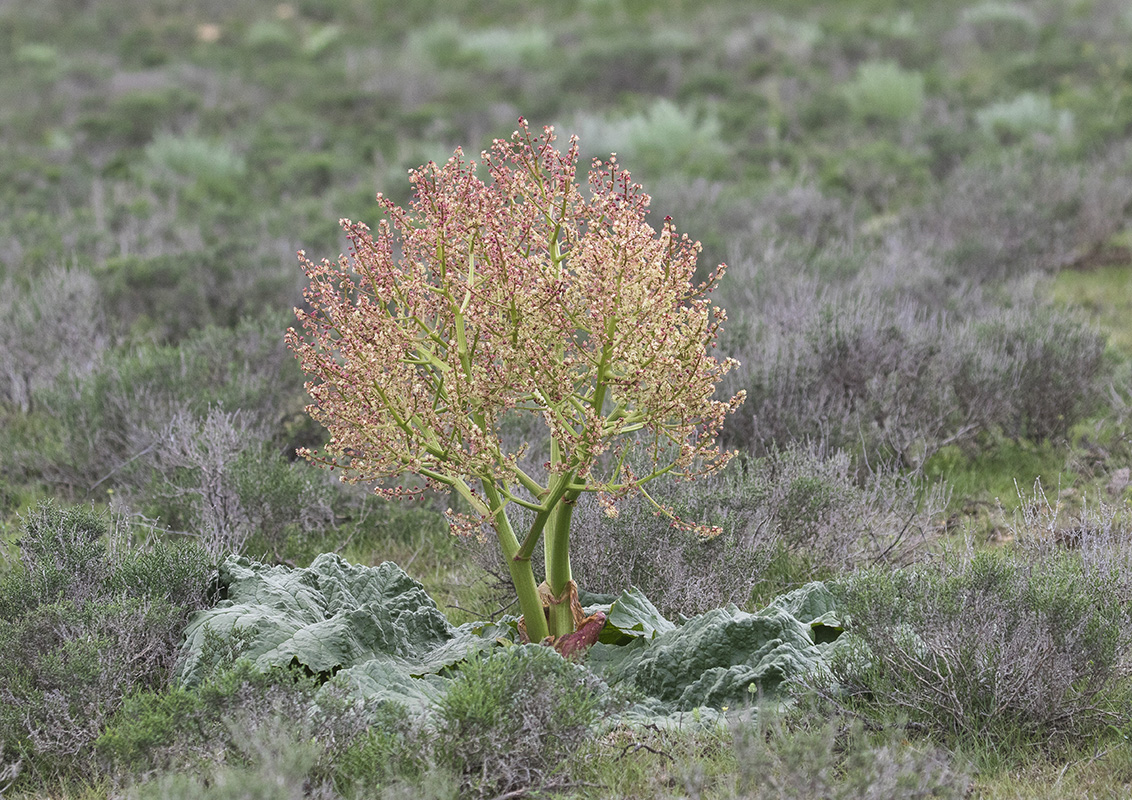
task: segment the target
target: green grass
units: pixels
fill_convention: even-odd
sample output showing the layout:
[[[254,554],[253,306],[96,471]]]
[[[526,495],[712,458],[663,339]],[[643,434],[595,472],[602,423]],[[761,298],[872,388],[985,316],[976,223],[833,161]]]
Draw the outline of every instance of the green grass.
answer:
[[[1065,446],[1046,443],[1038,445],[1029,442],[1000,439],[970,453],[957,446],[946,447],[931,457],[924,465],[925,474],[931,479],[945,481],[952,488],[952,503],[961,507],[965,503],[990,503],[1011,511],[1019,506],[1019,491],[1030,492],[1037,481],[1051,492],[1059,487],[1069,489],[1079,478],[1067,465]]]
[[[1053,301],[1067,306],[1081,309],[1108,337],[1109,346],[1124,360],[1132,360],[1132,265],[1125,263],[1080,270],[1062,270],[1053,280],[1051,291]]]

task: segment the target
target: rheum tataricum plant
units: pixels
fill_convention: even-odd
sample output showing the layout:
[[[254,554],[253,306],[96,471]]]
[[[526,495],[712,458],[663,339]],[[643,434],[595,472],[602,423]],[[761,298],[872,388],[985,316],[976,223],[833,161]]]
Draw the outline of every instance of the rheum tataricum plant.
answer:
[[[311,285],[304,291],[309,310],[296,310],[304,331],[288,330],[288,343],[309,376],[310,414],[331,432],[323,454],[302,453],[320,465],[344,470],[343,481],[381,481],[412,473],[458,493],[473,514],[449,516],[459,533],[491,527],[498,537],[518,596],[526,632],[532,642],[570,634],[581,621],[568,552],[574,501],[591,491],[611,514],[616,501],[663,475],[689,478],[717,470],[732,457],[715,443],[723,421],[743,400],[742,392],[726,401],[713,399],[718,381],[736,362],[711,356],[724,314],[706,299],[724,267],[698,285],[694,279],[699,243],[677,234],[669,218],[656,230],[646,222],[649,198],[615,162],[594,161],[587,187],[578,184],[576,138],[564,154],[555,148],[552,128],[535,137],[521,119],[520,130],[482,155],[486,183],[458,149],[444,166],[431,163],[411,173],[415,196],[407,210],[378,195],[387,218],[373,235],[367,225],[342,220],[351,241],[351,256],[315,264],[299,253]],[[533,415],[545,460],[540,467],[527,445],[508,448],[502,428],[515,415]],[[536,586],[530,557],[544,537],[546,582]],[[528,509],[529,526],[515,530],[516,508]],[[401,488],[378,488],[386,496],[402,495]]]

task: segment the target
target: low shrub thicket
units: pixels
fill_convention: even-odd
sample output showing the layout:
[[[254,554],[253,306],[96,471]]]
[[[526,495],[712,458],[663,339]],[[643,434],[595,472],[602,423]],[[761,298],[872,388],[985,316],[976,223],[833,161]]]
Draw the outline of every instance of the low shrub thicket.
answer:
[[[511,647],[465,662],[431,714],[415,720],[401,705],[360,700],[332,681],[322,686],[296,669],[259,673],[248,661],[240,661],[195,688],[140,693],[127,699],[96,743],[99,760],[119,781],[138,775],[151,776],[131,790],[132,797],[248,797],[276,788],[270,796],[478,797],[515,796],[568,786],[576,767],[570,761],[614,702],[607,687],[584,668],[566,661],[550,648],[527,645]]]
[[[651,501],[639,496],[620,500],[613,517],[592,498],[584,495],[576,502],[571,563],[575,579],[584,590],[597,594],[618,594],[627,587],[637,586],[666,617],[693,616],[731,603],[750,609],[808,581],[841,573],[875,562],[909,563],[929,537],[948,499],[946,483],[932,484],[880,467],[870,472],[857,467],[847,453],[795,443],[757,457],[736,459],[719,474],[691,482],[660,480],[650,488],[650,496],[668,511],[661,513]],[[499,550],[491,540],[460,539],[456,542],[486,571],[488,600],[505,605],[511,598],[508,576],[499,567]],[[669,512],[688,522],[721,527],[721,535],[708,540],[673,525]],[[534,552],[533,562],[540,563],[540,551]]]
[[[835,716],[831,719],[812,719],[790,726],[775,718],[761,714],[758,721],[732,724],[737,765],[735,800],[807,800],[820,797],[830,800],[885,800],[889,798],[965,798],[970,781],[967,768],[950,753],[929,744],[919,745],[910,743],[893,730],[879,735],[866,733],[863,724]]]
[[[98,368],[86,375],[65,377],[33,396],[34,401],[53,412],[29,438],[5,443],[9,453],[2,468],[6,477],[17,481],[36,475],[64,494],[81,497],[95,489],[142,487],[148,479],[152,463],[146,460],[163,432],[179,414],[206,415],[210,408],[239,409],[252,426],[270,432],[301,405],[302,377],[282,343],[281,327],[273,319],[246,321],[232,329],[206,328],[177,346],[144,346],[130,352],[116,351],[104,357]]]
[[[55,268],[40,277],[26,290],[10,277],[0,282],[0,401],[10,403],[26,412],[32,409],[34,394],[50,386],[63,373],[82,375],[94,370],[109,342],[98,288],[91,276],[83,271]]]
[[[569,784],[571,759],[610,706],[609,690],[588,670],[565,660],[552,649],[536,645],[522,645],[467,661],[437,706],[435,754],[436,762],[462,776],[461,789],[470,797],[496,797],[511,792],[531,792]]]
[[[124,698],[138,690],[164,688],[171,674],[186,620],[191,613],[205,605],[211,566],[203,551],[190,545],[153,543],[145,547],[129,546],[121,526],[82,508],[61,509],[48,503],[30,513],[23,524],[20,546],[22,565],[0,578],[0,648],[6,655],[0,662],[0,757],[23,760],[25,773],[32,781],[51,782],[62,776],[90,776],[92,743]]]
[[[909,478],[880,470],[860,481],[849,455],[796,444],[763,456],[731,463],[721,474],[694,483],[670,482],[657,487],[652,497],[687,521],[721,526],[723,534],[707,541],[677,528],[642,497],[622,501],[616,518],[609,517],[594,503],[578,502],[573,568],[580,585],[593,592],[617,593],[627,586],[637,586],[668,616],[696,614],[731,603],[745,607],[820,576],[838,573],[876,561],[905,563],[924,542],[947,498],[943,487],[930,488]]]
[[[1126,604],[1112,599],[1129,597],[1129,574],[1117,569],[1086,568],[1077,552],[1022,550],[951,555],[935,564],[924,564],[894,572],[878,569],[857,574],[842,585],[842,601],[851,621],[829,674],[811,681],[820,696],[836,707],[850,710],[873,726],[901,725],[992,760],[1005,760],[1036,748],[1056,749],[1132,724],[1128,711],[1127,666],[1132,618]]]
[[[403,708],[359,699],[337,685],[322,686],[300,669],[277,669],[263,674],[247,661],[238,661],[192,689],[176,686],[166,690],[140,692],[126,699],[94,744],[101,766],[121,781],[133,776],[185,773],[208,773],[225,765],[246,770],[271,770],[273,765],[289,770],[289,776],[316,786],[331,781],[331,765],[363,736],[396,730],[406,722]],[[278,751],[288,747],[299,750],[303,757],[288,765]]]
[[[152,470],[149,484],[127,495],[167,525],[190,531],[200,538],[202,546],[217,562],[230,553],[241,553],[252,535],[260,547],[269,549],[277,561],[292,547],[301,547],[305,540],[334,526],[333,502],[339,498],[328,476],[306,468],[306,464],[292,462],[268,442],[266,433],[251,415],[240,411],[226,412],[214,407],[202,417],[179,411],[161,433],[146,459]]]
[[[1123,229],[1132,199],[1132,181],[1127,176],[1128,149],[1122,145],[1077,163],[1062,162],[1041,151],[1004,150],[987,159],[971,159],[951,174],[932,202],[919,211],[908,215],[910,227],[940,262],[940,270],[962,280],[977,283],[989,283],[1017,277],[1032,272],[1046,273],[1070,265],[1094,251]]]
[[[814,440],[861,454],[873,463],[894,459],[900,466],[917,468],[942,446],[972,442],[978,434],[995,431],[1036,441],[1065,437],[1070,427],[1097,407],[1106,374],[1103,337],[1069,313],[1025,303],[1014,310],[993,312],[983,319],[959,320],[920,311],[913,303],[894,303],[875,296],[815,293],[797,295],[760,326],[745,349],[748,378],[746,406],[730,419],[729,445],[749,446],[757,453],[794,441]]]

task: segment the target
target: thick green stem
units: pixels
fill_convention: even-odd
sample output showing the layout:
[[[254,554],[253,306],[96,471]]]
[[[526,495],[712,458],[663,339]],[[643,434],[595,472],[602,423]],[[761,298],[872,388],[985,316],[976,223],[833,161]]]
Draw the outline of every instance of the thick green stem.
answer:
[[[491,482],[485,479],[482,484],[489,505],[494,509],[494,525],[517,595],[528,637],[533,642],[542,641],[549,633],[542,603],[529,558],[523,559],[515,557],[519,554],[520,545],[504,509],[501,505],[498,490]]]
[[[554,597],[559,598],[565,596],[567,586],[572,579],[572,574],[569,553],[569,537],[572,514],[579,491],[571,491],[564,496],[553,513],[546,529],[545,555],[547,582]],[[560,636],[574,632],[574,622],[570,600],[567,595],[563,602],[551,602],[549,610],[549,627],[551,635]]]

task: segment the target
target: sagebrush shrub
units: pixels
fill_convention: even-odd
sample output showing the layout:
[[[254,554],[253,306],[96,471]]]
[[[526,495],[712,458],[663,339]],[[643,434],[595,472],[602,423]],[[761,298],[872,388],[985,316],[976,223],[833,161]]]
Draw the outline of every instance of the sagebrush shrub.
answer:
[[[841,601],[852,624],[831,665],[832,685],[817,677],[820,694],[876,722],[901,718],[911,728],[989,752],[1006,745],[1040,746],[1066,742],[1130,721],[1123,689],[1131,620],[1127,605],[1110,603],[1110,597],[1128,597],[1128,579],[1125,573],[1084,569],[1077,554],[1060,551],[1037,554],[983,552],[896,571],[877,570],[861,573],[843,584]]]
[[[439,767],[430,759],[429,733],[418,720],[411,717],[405,708],[392,703],[386,703],[376,708],[370,727],[351,741],[334,760],[334,781],[340,792],[347,795],[351,792],[363,797],[381,788],[383,798],[397,797],[406,799],[441,797],[454,798],[460,782],[457,771]]]
[[[1067,138],[1073,133],[1073,114],[1067,110],[1056,110],[1047,95],[1026,92],[1012,99],[992,104],[976,112],[975,120],[984,133],[1007,145],[1025,140],[1039,134],[1044,134]]]
[[[434,747],[437,762],[462,774],[464,790],[472,797],[494,797],[509,791],[547,789],[569,781],[569,762],[609,704],[608,688],[584,668],[568,662],[551,649],[537,645],[520,645],[466,662],[438,704]]]
[[[758,454],[797,440],[819,441],[863,455],[871,463],[895,462],[915,469],[942,446],[973,441],[980,433],[1000,430],[1012,437],[1039,440],[1064,436],[1071,426],[1093,410],[1104,381],[1104,337],[1070,313],[1020,301],[1011,311],[992,310],[972,319],[926,311],[914,303],[846,290],[794,295],[768,314],[738,353],[746,364],[747,405],[730,419],[725,430],[729,446],[746,446]]]
[[[301,743],[306,756],[300,777],[317,782],[330,779],[335,761],[370,736],[402,731],[407,723],[403,708],[362,700],[337,684],[322,685],[299,669],[277,669],[265,674],[243,659],[191,689],[179,686],[135,693],[126,699],[94,744],[101,764],[113,775],[213,770],[226,763],[254,769],[274,752],[260,747],[287,730],[282,743]]]
[[[581,586],[592,592],[617,593],[630,586],[639,587],[666,615],[693,615],[731,603],[747,607],[754,593],[761,596],[792,587],[777,582],[803,582],[821,574],[836,573],[875,561],[905,562],[922,545],[946,499],[942,489],[930,490],[908,477],[880,470],[861,481],[848,454],[794,444],[761,457],[743,460],[695,486],[682,481],[658,485],[656,497],[690,521],[719,526],[724,533],[708,541],[674,528],[645,502],[627,502],[613,519],[594,504],[580,503],[576,513],[581,523],[575,535],[584,542],[573,565]]]
[[[1040,26],[1038,19],[1030,8],[1019,3],[1003,2],[999,0],[987,0],[964,9],[960,17],[962,25],[968,29],[971,35],[980,47],[991,51],[1012,52],[1030,47],[1037,42]]]
[[[883,800],[900,797],[964,798],[970,781],[966,769],[948,752],[934,747],[912,745],[893,732],[883,735],[867,734],[862,723],[835,716],[831,719],[807,720],[801,724],[789,726],[776,719],[768,721],[761,712],[757,722],[742,720],[732,724],[737,770],[734,798],[745,800],[808,800],[821,797],[830,800]]]
[[[713,115],[698,119],[695,112],[678,106],[670,100],[661,98],[642,113],[619,119],[610,119],[590,114],[578,115],[571,125],[586,148],[586,155],[599,158],[615,153],[630,168],[651,176],[671,174],[675,166],[694,174],[719,177],[725,169],[728,151],[721,139],[721,124]]]
[[[141,690],[165,687],[172,672],[187,616],[205,605],[212,564],[201,550],[185,544],[127,547],[123,526],[84,509],[62,509],[48,503],[32,511],[24,521],[20,543],[22,564],[0,579],[0,670],[0,758],[18,753],[27,761],[24,780],[50,782],[61,776],[91,776],[92,743],[126,696]]]
[[[983,379],[992,378],[1001,384],[1006,416],[1000,421],[1008,434],[1037,441],[1065,436],[1071,426],[1084,416],[1094,411],[1099,400],[1104,367],[1105,337],[1069,314],[1048,309],[1022,309],[1007,312],[975,327],[977,341],[997,356],[990,368],[994,372]]]
[[[865,62],[859,68],[855,79],[845,87],[845,94],[852,112],[865,121],[908,121],[917,119],[921,115],[924,105],[924,76],[918,72],[903,70],[895,61]]]
[[[108,342],[98,286],[89,274],[81,271],[55,268],[36,278],[31,287],[24,289],[10,277],[0,282],[0,401],[8,402],[26,412],[33,407],[33,394],[51,385],[65,371],[80,376],[96,368]]]
[[[36,393],[33,399],[54,412],[35,431],[35,436],[16,443],[0,468],[14,479],[23,480],[28,474],[40,476],[63,495],[82,496],[92,490],[143,493],[155,464],[151,458],[161,434],[180,413],[203,417],[212,408],[239,409],[252,426],[273,433],[280,420],[301,405],[302,375],[287,353],[273,319],[244,321],[233,329],[208,328],[197,332],[177,346],[146,346],[109,353],[89,374],[63,377]]]
[[[1076,164],[1064,164],[1040,152],[1007,151],[994,159],[970,159],[954,171],[943,185],[936,199],[910,217],[910,223],[924,243],[941,259],[941,267],[956,278],[977,283],[993,282],[1033,272],[1045,272],[1071,264],[1107,241],[1124,226],[1132,196],[1132,181],[1123,169],[1128,153],[1119,147]]]
[[[249,522],[253,538],[247,544],[267,549],[275,561],[281,561],[292,547],[302,548],[317,546],[320,536],[335,526],[335,504],[344,501],[343,493],[328,473],[308,469],[305,463],[291,461],[276,447],[264,442],[260,447],[247,447],[237,458],[231,470],[233,484],[240,503]]]

